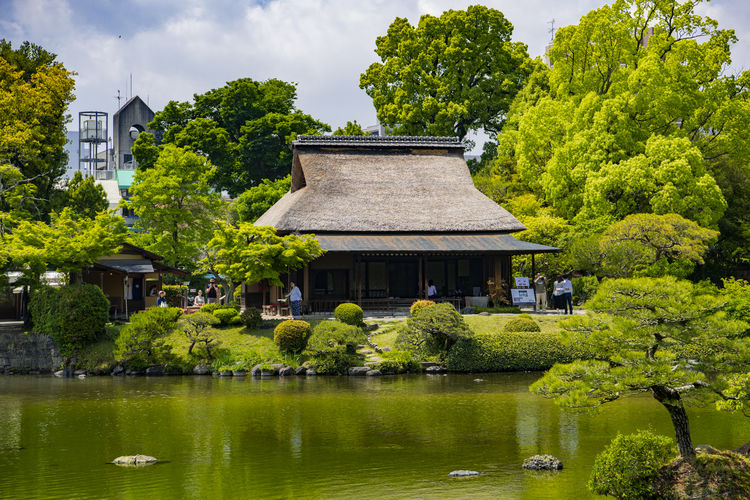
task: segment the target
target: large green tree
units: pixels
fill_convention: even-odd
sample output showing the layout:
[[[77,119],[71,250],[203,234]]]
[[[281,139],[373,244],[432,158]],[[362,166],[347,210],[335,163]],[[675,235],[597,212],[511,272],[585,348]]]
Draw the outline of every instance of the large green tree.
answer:
[[[708,228],[731,231],[721,236],[717,250],[730,259],[747,255],[749,211],[744,210],[750,180],[740,174],[750,162],[750,149],[744,138],[744,124],[750,122],[749,74],[727,75],[723,70],[730,61],[730,45],[737,40],[732,30],[720,29],[716,21],[695,14],[700,0],[618,0],[586,14],[578,24],[558,29],[549,52],[551,68],[537,65],[527,85],[511,106],[506,127],[498,137],[498,155],[491,167],[478,176],[480,187],[491,193],[494,178],[504,179],[504,199],[531,192],[554,214],[574,223],[579,232],[594,233],[633,213],[678,214]]]
[[[246,77],[228,83],[223,87],[194,95],[193,103],[170,101],[162,111],[157,112],[149,128],[163,133],[163,142],[176,145],[206,156],[217,169],[211,183],[216,189],[228,191],[233,197],[259,183],[263,179],[278,179],[288,174],[291,167],[292,152],[289,147],[292,140],[299,134],[317,134],[331,130],[329,126],[295,108],[296,88],[294,84],[275,79],[259,82]],[[146,147],[150,138],[144,137],[143,141],[138,140],[136,150],[144,156],[153,155],[153,147]]]
[[[84,217],[93,219],[100,212],[109,209],[109,203],[104,189],[101,184],[97,184],[95,180],[92,176],[83,176],[80,171],[76,171],[71,179],[67,180],[64,185],[65,189],[58,192],[56,196],[53,196],[52,202],[58,211],[65,207],[70,207],[73,212],[80,217]]]
[[[532,392],[555,399],[564,408],[591,409],[616,400],[630,393],[649,393],[667,410],[674,428],[680,455],[688,459],[695,457],[685,405],[686,400],[697,403],[713,400],[735,400],[731,385],[737,375],[746,374],[750,368],[750,340],[747,336],[748,324],[725,314],[727,299],[710,286],[700,286],[672,277],[659,278],[619,279],[605,280],[587,307],[595,313],[590,318],[573,318],[563,323],[569,341],[586,345],[596,353],[596,359],[556,365],[532,386]]]
[[[215,169],[204,156],[168,143],[161,151],[153,167],[145,170],[137,170],[130,188],[130,199],[122,203],[139,217],[134,227],[138,232],[134,237],[139,245],[163,256],[168,265],[193,269],[201,253],[201,248],[211,236],[215,219],[221,217],[224,210],[220,196],[212,188],[210,184]]]
[[[382,62],[373,63],[361,76],[360,85],[372,99],[380,122],[393,128],[395,134],[454,136],[464,139],[469,132],[481,130],[491,134],[499,131],[503,125],[506,113],[515,95],[523,86],[530,69],[526,45],[511,41],[513,26],[500,11],[475,4],[464,10],[448,10],[439,17],[424,14],[415,28],[404,18],[395,18],[385,35],[377,38],[375,51]]]
[[[251,188],[238,196],[232,205],[232,210],[236,215],[238,222],[248,222],[253,223],[281,198],[285,194],[290,191],[291,183],[291,175],[287,175],[286,177],[273,181],[264,178],[261,183]]]
[[[299,269],[324,253],[314,235],[278,235],[273,227],[254,226],[252,223],[244,222],[236,226],[225,223],[220,223],[207,245],[205,258],[201,261],[202,269],[225,278],[230,289],[227,296],[232,297],[234,288],[243,281],[250,283],[257,283],[265,280],[272,285],[282,285],[280,276],[290,270]]]
[[[9,165],[17,169],[25,180],[34,185],[33,195],[26,196],[23,202],[25,210],[34,218],[46,218],[49,211],[49,200],[56,188],[56,183],[64,173],[67,157],[63,147],[65,143],[65,125],[69,118],[65,113],[68,105],[73,99],[73,73],[66,70],[62,64],[56,61],[56,56],[37,45],[25,42],[15,49],[4,38],[0,43],[0,168]],[[0,211],[6,212],[10,209],[0,197]]]

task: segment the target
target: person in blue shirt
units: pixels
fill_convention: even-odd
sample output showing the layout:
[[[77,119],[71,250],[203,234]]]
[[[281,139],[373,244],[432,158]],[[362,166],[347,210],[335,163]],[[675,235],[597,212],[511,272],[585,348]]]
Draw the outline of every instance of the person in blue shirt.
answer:
[[[301,316],[301,312],[302,294],[298,287],[296,286],[294,282],[290,282],[290,292],[285,296],[289,298],[291,311],[293,318],[298,320]]]
[[[168,307],[167,301],[166,298],[166,292],[162,290],[161,292],[160,290],[156,303],[157,307]]]

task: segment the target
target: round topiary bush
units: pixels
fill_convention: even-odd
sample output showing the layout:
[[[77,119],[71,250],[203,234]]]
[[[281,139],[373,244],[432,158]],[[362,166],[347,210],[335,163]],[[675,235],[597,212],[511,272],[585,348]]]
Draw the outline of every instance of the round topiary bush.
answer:
[[[262,319],[261,316],[261,312],[256,308],[252,307],[248,307],[241,313],[240,317],[242,322],[247,328],[252,330],[257,329],[260,325]]]
[[[418,312],[427,307],[435,305],[435,302],[431,300],[418,300],[413,303],[410,308],[410,315],[413,316]]]
[[[304,350],[307,345],[307,342],[311,334],[311,328],[309,323],[301,320],[287,320],[278,324],[274,330],[274,341],[282,353],[298,353]]]
[[[72,355],[87,345],[95,341],[97,337],[105,333],[105,326],[109,318],[109,301],[99,287],[89,284],[75,284],[61,287],[57,313],[59,331],[57,335],[53,335],[61,354],[65,356]]]
[[[241,322],[239,318],[239,313],[233,308],[223,308],[219,309],[216,309],[213,313],[214,316],[220,320],[222,326],[233,324],[237,324]]]
[[[669,438],[657,435],[645,430],[641,430],[635,434],[625,435],[618,434],[608,446],[596,457],[589,481],[588,486],[594,493],[602,495],[609,495],[619,498],[655,498],[653,483],[661,466],[665,465],[676,456],[677,451],[673,441]]]
[[[520,316],[510,320],[504,327],[504,331],[509,332],[539,332],[542,330],[539,326],[534,320],[529,317],[520,317]]]
[[[361,325],[364,315],[361,307],[352,303],[343,303],[335,308],[334,314],[335,318],[344,323],[355,326]]]

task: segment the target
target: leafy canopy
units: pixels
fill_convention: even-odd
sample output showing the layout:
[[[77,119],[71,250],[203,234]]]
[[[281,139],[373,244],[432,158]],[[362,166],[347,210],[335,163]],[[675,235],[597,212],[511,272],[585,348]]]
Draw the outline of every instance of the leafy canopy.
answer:
[[[260,184],[249,189],[237,197],[232,206],[232,210],[236,213],[236,217],[239,222],[254,222],[270,208],[285,194],[290,191],[291,183],[291,174],[285,177],[274,181],[267,179],[263,179]]]
[[[511,41],[513,26],[500,11],[475,4],[464,10],[448,10],[439,17],[424,14],[415,28],[404,18],[395,18],[385,35],[377,38],[375,51],[382,61],[374,63],[361,75],[360,86],[372,98],[380,122],[392,128],[395,134],[418,135],[457,136],[462,140],[471,131],[482,130],[488,133],[497,133],[503,125],[505,116],[515,95],[523,86],[529,71],[527,50],[524,44]]]

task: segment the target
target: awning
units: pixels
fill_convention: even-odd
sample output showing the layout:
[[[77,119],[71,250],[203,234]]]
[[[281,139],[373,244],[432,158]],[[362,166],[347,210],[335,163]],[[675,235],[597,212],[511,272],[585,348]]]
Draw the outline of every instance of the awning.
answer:
[[[116,260],[101,260],[97,261],[97,264],[128,273],[154,273],[154,268],[150,260],[142,259],[128,259]]]
[[[432,252],[439,253],[458,252],[522,254],[560,252],[558,248],[518,240],[509,234],[444,234],[440,235],[390,234],[375,235],[345,234],[328,235],[316,234],[316,238],[319,242],[322,248],[330,252],[412,252],[427,253]]]

